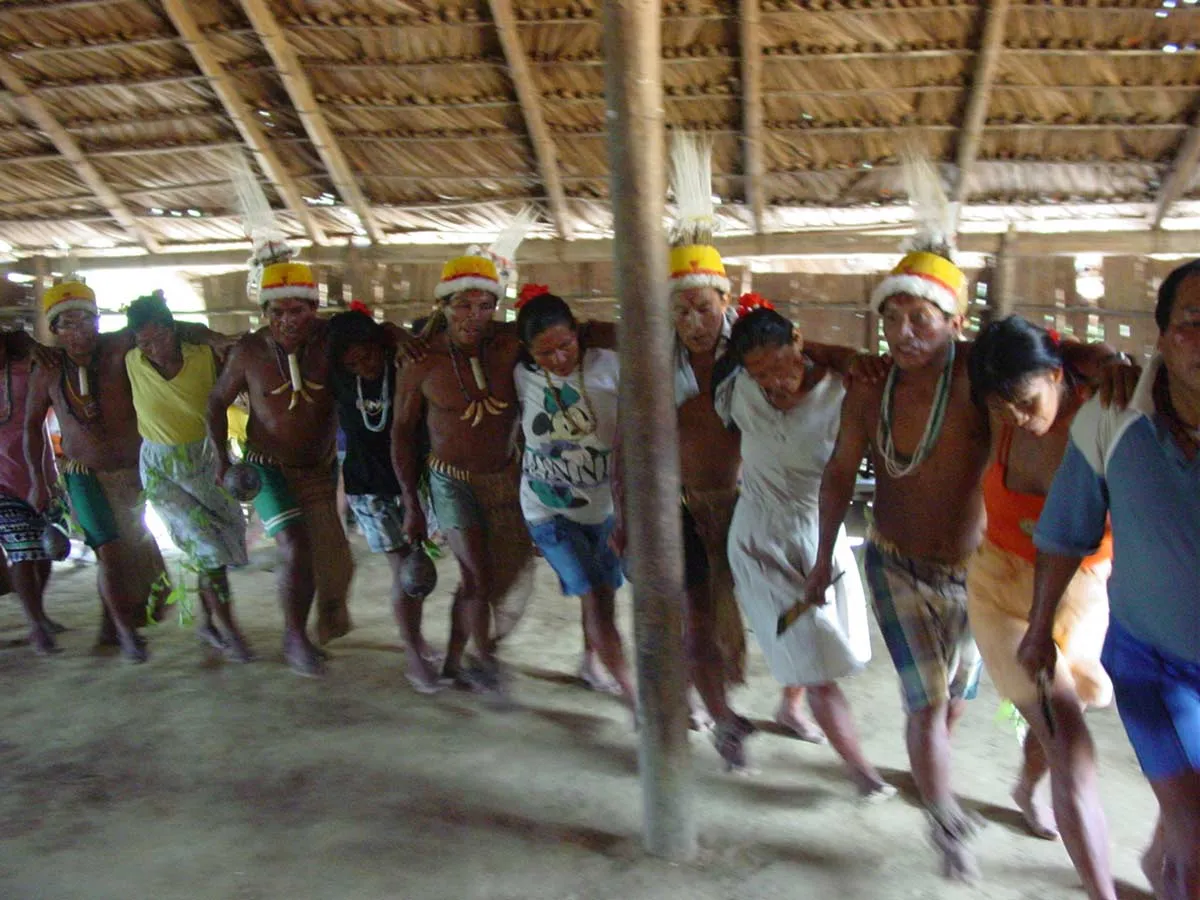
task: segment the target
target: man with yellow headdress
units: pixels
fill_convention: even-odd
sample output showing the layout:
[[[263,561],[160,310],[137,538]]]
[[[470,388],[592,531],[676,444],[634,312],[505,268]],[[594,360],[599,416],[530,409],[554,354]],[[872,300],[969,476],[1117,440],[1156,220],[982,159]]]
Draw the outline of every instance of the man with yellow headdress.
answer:
[[[729,769],[746,768],[745,740],[755,730],[750,721],[732,710],[727,697],[728,688],[745,682],[746,641],[728,560],[728,536],[737,499],[737,482],[741,463],[739,434],[726,428],[714,405],[714,370],[724,354],[736,312],[729,303],[731,283],[712,237],[716,223],[711,184],[711,148],[693,135],[677,135],[672,147],[672,185],[676,207],[676,222],[670,233],[670,298],[676,331],[674,392],[677,408],[681,467],[685,564],[687,584],[686,636],[691,680],[713,720],[713,737],[718,751]],[[843,374],[856,354],[849,349],[809,344],[805,348],[813,359]],[[804,739],[820,740],[819,728],[798,717],[793,708],[780,708],[779,722]],[[619,511],[623,492],[619,468],[613,483]],[[708,724],[697,709],[692,716],[696,727]]]
[[[147,658],[144,641],[135,631],[145,621],[148,604],[158,617],[170,589],[160,552],[143,521],[144,505],[138,467],[141,442],[124,356],[135,346],[135,335],[129,328],[101,335],[98,331],[99,313],[93,289],[72,278],[48,289],[42,298],[45,313],[58,344],[55,368],[36,367],[31,374],[25,411],[25,454],[32,484],[28,503],[38,511],[46,509],[50,495],[44,467],[46,413],[53,405],[61,428],[64,456],[62,472],[73,515],[97,557],[99,590],[105,609],[100,644],[119,644],[127,660],[140,663]],[[230,339],[197,324],[180,324],[180,335],[189,342],[224,347]]]
[[[433,511],[459,563],[462,578],[454,596],[450,637],[442,675],[498,698],[507,693],[495,654],[496,643],[516,625],[528,598],[533,554],[519,504],[520,468],[514,444],[518,409],[513,374],[520,348],[513,329],[492,322],[505,294],[509,262],[531,219],[525,214],[487,251],[475,247],[446,263],[434,294],[438,303],[424,333],[428,348],[422,359],[404,366],[399,375],[392,431],[392,455],[403,496],[406,535],[411,544],[426,539],[426,524],[417,489],[426,468]],[[462,657],[469,638],[474,644],[478,665],[464,668]],[[427,429],[431,454],[421,459],[422,429]]]
[[[451,633],[442,674],[498,699],[508,693],[495,653],[496,643],[516,626],[529,596],[533,552],[520,505],[520,462],[515,443],[519,410],[513,372],[521,351],[514,325],[492,321],[506,292],[516,248],[532,221],[532,211],[526,209],[486,251],[476,247],[446,263],[434,294],[438,303],[426,329],[427,351],[422,359],[401,369],[396,395],[392,451],[403,494],[406,532],[411,542],[426,538],[426,524],[417,488],[426,469],[434,513],[460,565],[462,579],[455,594]],[[595,322],[586,326],[593,346],[614,344],[616,332]],[[469,638],[474,644],[478,665],[463,667],[462,658]],[[422,427],[428,430],[430,454],[420,458]]]
[[[257,469],[262,485],[253,502],[267,534],[275,539],[281,552],[283,571],[278,583],[284,616],[284,657],[293,670],[308,677],[323,674],[325,655],[309,638],[306,625],[316,596],[317,638],[321,645],[351,630],[347,595],[353,574],[352,555],[336,505],[336,414],[329,379],[328,321],[318,317],[319,293],[313,269],[291,259],[291,251],[283,241],[260,243],[248,286],[267,324],[243,337],[234,347],[208,401],[208,434],[216,450],[219,479],[230,467],[228,409],[244,391],[250,403],[244,461]]]
[[[967,618],[966,564],[979,545],[984,522],[981,483],[991,444],[988,416],[971,398],[967,363],[971,345],[960,340],[967,316],[967,275],[951,260],[955,212],[946,199],[938,174],[928,162],[914,158],[905,162],[909,193],[919,228],[908,253],[872,293],[872,309],[881,317],[893,364],[883,382],[854,381],[843,404],[836,448],[823,476],[820,498],[820,544],[806,583],[806,602],[822,605],[833,576],[833,556],[838,532],[850,503],[862,457],[870,452],[877,476],[872,525],[867,538],[865,570],[876,617],[899,676],[907,718],[906,741],[913,773],[947,877],[972,881],[978,874],[967,842],[975,827],[954,796],[950,780],[950,736],[977,690],[981,664]],[[1091,349],[1075,345],[1086,356]]]

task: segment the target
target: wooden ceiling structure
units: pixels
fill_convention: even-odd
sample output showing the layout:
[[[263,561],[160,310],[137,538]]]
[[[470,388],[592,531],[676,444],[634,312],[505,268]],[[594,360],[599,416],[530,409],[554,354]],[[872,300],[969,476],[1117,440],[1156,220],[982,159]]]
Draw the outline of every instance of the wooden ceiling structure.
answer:
[[[287,234],[320,256],[352,243],[436,256],[434,245],[483,239],[530,201],[542,212],[533,236],[595,256],[610,235],[601,3],[597,0],[463,0],[452,4],[370,0],[0,0],[0,238],[16,257],[149,255],[146,261],[244,256],[245,244],[228,175],[233,154],[251,157]],[[1145,246],[1187,252],[1183,229],[1200,229],[1200,5],[1194,0],[665,0],[663,27],[663,72],[667,127],[711,135],[722,231],[750,249],[804,250],[804,233],[856,235],[901,230],[909,218],[898,161],[904,146],[917,146],[939,164],[948,190],[961,203],[962,229],[987,244],[1004,230],[1128,232]]]

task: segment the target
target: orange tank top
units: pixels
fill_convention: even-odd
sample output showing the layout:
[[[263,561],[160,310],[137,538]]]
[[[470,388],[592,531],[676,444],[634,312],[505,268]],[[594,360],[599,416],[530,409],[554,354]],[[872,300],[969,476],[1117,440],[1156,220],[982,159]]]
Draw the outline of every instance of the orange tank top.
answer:
[[[1013,438],[1014,427],[1006,424],[1001,433],[995,462],[985,472],[982,486],[987,519],[986,538],[998,547],[1034,563],[1037,551],[1032,538],[1037,522],[1046,500],[1045,496],[1014,491],[1006,485],[1009,452]],[[1088,567],[1110,559],[1112,555],[1111,526],[1107,526],[1101,544],[1096,553],[1084,560],[1083,566]]]

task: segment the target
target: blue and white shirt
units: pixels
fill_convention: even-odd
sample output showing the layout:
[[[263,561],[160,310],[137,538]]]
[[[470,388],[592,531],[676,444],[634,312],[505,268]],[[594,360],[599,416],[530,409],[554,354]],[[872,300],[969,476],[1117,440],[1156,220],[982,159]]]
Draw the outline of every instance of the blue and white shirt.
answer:
[[[1098,398],[1090,401],[1077,412],[1065,457],[1055,477],[1033,537],[1038,550],[1053,554],[1083,556],[1093,553],[1103,537],[1107,515],[1111,515],[1114,549],[1113,571],[1108,587],[1112,616],[1137,639],[1183,658],[1200,664],[1200,455],[1189,462],[1154,405],[1153,385],[1163,363],[1157,356],[1143,373],[1132,400],[1125,410],[1101,408]]]

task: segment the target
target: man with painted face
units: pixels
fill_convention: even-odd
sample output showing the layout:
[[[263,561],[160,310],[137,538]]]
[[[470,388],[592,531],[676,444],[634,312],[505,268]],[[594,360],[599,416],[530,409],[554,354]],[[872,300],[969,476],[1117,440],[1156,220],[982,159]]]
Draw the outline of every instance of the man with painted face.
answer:
[[[957,880],[974,880],[978,872],[966,841],[975,828],[951,791],[951,733],[977,689],[981,660],[967,621],[966,564],[981,542],[984,521],[981,483],[992,443],[986,411],[972,400],[967,367],[970,345],[960,341],[967,311],[965,274],[950,260],[949,227],[917,235],[915,247],[873,291],[872,306],[881,317],[893,364],[883,383],[856,379],[843,402],[836,447],[823,475],[820,496],[820,543],[805,589],[807,603],[822,605],[834,574],[833,555],[839,530],[851,501],[861,460],[869,451],[876,470],[874,518],[867,540],[865,570],[875,614],[900,679],[906,714],[906,742],[914,779],[929,818],[933,842],[942,854],[944,875]],[[1074,360],[1111,356],[1111,350],[1074,345],[1063,349]],[[918,169],[915,178],[942,193],[932,167]]]
[[[403,588],[402,570],[412,548],[405,536],[402,493],[392,462],[393,394],[398,373],[389,333],[372,318],[366,306],[355,301],[350,311],[333,316],[328,325],[334,396],[341,429],[346,438],[343,477],[348,504],[372,551],[385,554],[393,577],[392,608],[406,646],[407,678],[420,693],[434,693],[441,688],[437,666],[438,658],[422,636],[423,597],[409,595]]]
[[[30,378],[25,411],[25,454],[31,481],[29,504],[36,510],[46,510],[50,492],[43,465],[46,414],[53,405],[61,428],[64,455],[63,476],[73,515],[97,557],[99,590],[105,613],[100,635],[100,644],[119,644],[127,660],[142,663],[147,657],[144,641],[135,631],[145,621],[148,603],[158,618],[170,589],[160,552],[143,521],[144,503],[138,466],[141,441],[124,357],[135,345],[135,334],[129,329],[103,334],[98,333],[98,311],[93,290],[79,281],[66,281],[47,290],[42,300],[51,329],[60,345],[56,368],[35,368]],[[178,328],[183,339],[224,348],[230,340],[200,325],[182,324]]]
[[[245,461],[257,470],[263,484],[253,503],[268,535],[275,538],[282,557],[278,585],[284,617],[283,653],[294,672],[308,677],[323,675],[325,654],[312,643],[306,629],[315,594],[317,609],[317,638],[320,645],[348,633],[351,627],[347,601],[354,565],[336,503],[336,418],[330,376],[328,321],[317,317],[319,293],[311,267],[290,260],[290,251],[268,243],[260,250],[263,269],[251,282],[267,325],[245,336],[235,345],[210,397],[207,416],[208,433],[217,454],[216,478],[222,480],[229,466],[227,409],[242,391],[248,392],[249,416]]]
[[[164,522],[173,542],[199,570],[198,589],[204,618],[198,631],[200,638],[236,662],[249,662],[253,657],[234,619],[227,567],[247,564],[245,523],[239,503],[216,481],[217,460],[206,434],[207,403],[224,356],[210,347],[181,340],[177,324],[161,292],[134,300],[127,311],[128,328],[135,336],[136,346],[124,356],[142,441],[140,453],[140,473],[146,496]]]
[[[744,769],[747,764],[744,741],[755,730],[750,721],[734,712],[728,701],[728,688],[745,682],[745,630],[734,593],[733,576],[728,563],[728,536],[737,500],[737,482],[741,464],[739,434],[726,428],[713,399],[714,368],[723,356],[736,315],[729,302],[731,285],[718,250],[712,244],[711,150],[689,134],[677,137],[672,149],[672,182],[677,208],[677,222],[670,235],[670,294],[676,334],[674,391],[677,408],[681,469],[685,567],[688,603],[685,630],[691,680],[713,720],[715,746],[729,769]],[[809,343],[806,348],[813,359],[844,375],[856,354],[852,350]],[[803,740],[821,741],[819,729],[801,716],[797,701],[780,709],[776,719]],[[620,511],[623,488],[619,465],[613,484]]]
[[[427,464],[431,502],[440,527],[446,535],[460,567],[461,581],[454,596],[451,631],[443,673],[491,696],[505,694],[495,653],[496,642],[515,626],[528,596],[532,545],[524,524],[519,499],[520,470],[515,443],[519,410],[512,373],[521,349],[514,330],[491,322],[504,290],[498,269],[491,257],[479,251],[447,262],[435,294],[440,305],[426,327],[427,348],[424,357],[400,369],[392,434],[392,455],[403,496],[405,536],[412,545],[426,538],[426,525],[417,486]],[[472,638],[479,663],[468,671],[461,664],[468,637]],[[422,425],[427,426],[431,453],[424,461],[419,450]]]

